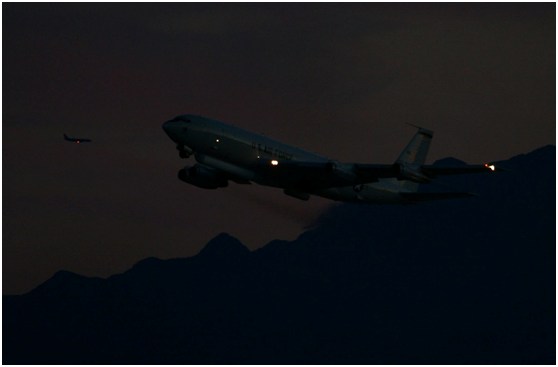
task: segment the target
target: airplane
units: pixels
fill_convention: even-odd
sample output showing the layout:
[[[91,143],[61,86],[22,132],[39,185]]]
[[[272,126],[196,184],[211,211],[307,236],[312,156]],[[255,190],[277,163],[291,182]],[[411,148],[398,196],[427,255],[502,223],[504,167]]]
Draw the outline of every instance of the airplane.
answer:
[[[188,158],[193,154],[197,163],[192,166],[187,166],[179,171],[178,178],[182,181],[204,189],[227,188],[229,181],[239,184],[257,184],[283,189],[285,194],[305,201],[314,195],[338,201],[368,204],[417,204],[424,201],[468,197],[476,194],[461,192],[417,193],[419,185],[428,183],[437,176],[500,171],[505,170],[490,164],[478,165],[450,166],[424,165],[433,135],[432,131],[412,125],[419,130],[393,164],[372,164],[342,163],[336,160],[329,159],[225,123],[195,115],[188,114],[178,116],[162,124],[163,130],[176,145],[180,158]]]
[[[88,142],[92,142],[92,140],[88,139],[76,139],[67,137],[67,136],[64,132],[64,140],[72,142],[81,143]]]

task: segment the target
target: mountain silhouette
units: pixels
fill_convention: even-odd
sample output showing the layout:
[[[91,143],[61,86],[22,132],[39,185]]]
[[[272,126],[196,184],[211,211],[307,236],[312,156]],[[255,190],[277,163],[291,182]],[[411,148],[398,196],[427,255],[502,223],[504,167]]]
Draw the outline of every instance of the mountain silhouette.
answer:
[[[443,177],[420,189],[477,192],[478,197],[425,203],[415,206],[374,206],[351,204],[334,205],[295,241],[274,240],[251,253],[239,240],[223,233],[214,238],[194,257],[165,260],[150,258],[140,261],[129,270],[106,279],[85,277],[63,270],[32,291],[22,296],[3,296],[3,363],[8,364],[555,364],[556,224],[556,149],[550,145],[496,164],[510,172]],[[464,164],[459,160],[447,158],[434,164]]]
[[[241,258],[247,255],[250,251],[237,239],[226,233],[222,233],[214,238],[201,250],[197,256],[199,258],[212,259],[210,260],[223,259],[229,261],[232,259]]]

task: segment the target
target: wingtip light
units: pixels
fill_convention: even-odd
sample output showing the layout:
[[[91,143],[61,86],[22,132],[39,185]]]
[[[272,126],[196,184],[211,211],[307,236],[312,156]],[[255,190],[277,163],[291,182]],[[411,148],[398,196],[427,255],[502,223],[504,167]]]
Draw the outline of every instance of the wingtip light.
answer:
[[[492,170],[493,171],[495,171],[495,166],[493,165],[484,164],[486,165],[484,166]]]

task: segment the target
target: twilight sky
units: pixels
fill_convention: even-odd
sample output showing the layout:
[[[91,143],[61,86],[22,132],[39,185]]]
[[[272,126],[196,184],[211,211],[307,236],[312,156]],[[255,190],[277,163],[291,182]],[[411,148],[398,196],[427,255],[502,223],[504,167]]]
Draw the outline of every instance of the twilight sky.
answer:
[[[194,160],[181,160],[160,125],[178,114],[192,113],[220,120],[340,161],[367,163],[392,163],[416,131],[404,123],[421,125],[435,132],[427,164],[450,155],[472,164],[508,158],[556,142],[556,28],[554,3],[532,4],[212,4],[173,3],[169,4],[39,4],[3,3],[3,108],[2,113],[3,195],[3,295],[27,292],[63,268],[87,276],[107,276],[124,271],[145,257],[169,258],[192,256],[220,232],[228,232],[253,250],[274,239],[294,240],[332,202],[314,196],[308,203],[286,196],[279,189],[231,184],[228,188],[208,191],[178,181],[177,171]],[[93,139],[91,144],[73,144],[63,141],[63,135]]]

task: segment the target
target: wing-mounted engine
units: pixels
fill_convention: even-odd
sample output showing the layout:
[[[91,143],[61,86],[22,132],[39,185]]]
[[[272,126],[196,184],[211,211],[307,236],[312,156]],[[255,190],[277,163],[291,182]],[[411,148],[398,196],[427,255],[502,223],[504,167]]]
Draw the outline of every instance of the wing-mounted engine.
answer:
[[[355,170],[355,164],[351,164],[341,163],[335,160],[332,160],[325,164],[325,169],[327,173],[332,174],[345,180],[352,182],[357,182],[358,176]]]
[[[227,187],[228,183],[227,179],[223,178],[221,174],[216,170],[210,167],[199,164],[195,164],[194,166],[187,166],[178,172],[178,177],[180,180],[201,188],[210,189],[216,189],[222,187]]]
[[[421,168],[420,165],[415,165],[404,162],[397,162],[392,166],[398,180],[408,180],[417,183],[429,183],[431,180],[425,173],[421,172]]]

